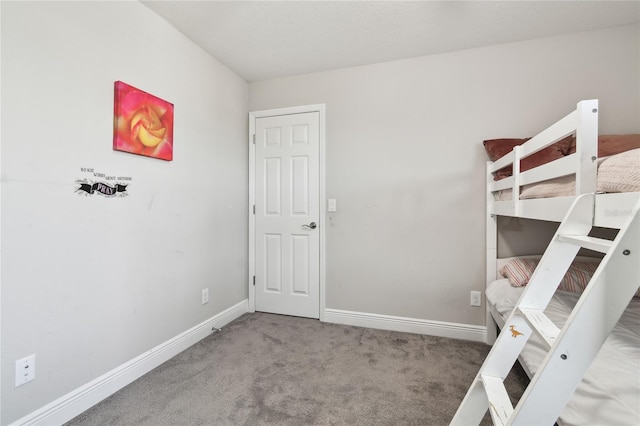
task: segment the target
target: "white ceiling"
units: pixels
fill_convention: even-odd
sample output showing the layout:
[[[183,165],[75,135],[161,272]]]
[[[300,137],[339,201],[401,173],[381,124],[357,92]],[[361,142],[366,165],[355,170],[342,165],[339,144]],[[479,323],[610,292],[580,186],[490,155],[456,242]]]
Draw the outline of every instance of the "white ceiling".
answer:
[[[640,1],[363,1],[147,1],[141,2],[164,18],[198,45],[249,82],[285,76],[381,62],[463,49],[636,23],[640,21]]]

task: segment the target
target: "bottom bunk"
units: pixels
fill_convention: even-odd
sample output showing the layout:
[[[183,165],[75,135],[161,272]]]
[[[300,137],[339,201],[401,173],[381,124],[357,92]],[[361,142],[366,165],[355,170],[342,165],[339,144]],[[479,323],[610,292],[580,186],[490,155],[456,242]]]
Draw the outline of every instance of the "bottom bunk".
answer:
[[[558,420],[559,425],[640,425],[640,298],[634,297],[584,376],[580,384]],[[505,320],[517,302],[525,287],[514,287],[506,277],[490,283],[486,290],[487,306],[498,327],[502,327]],[[564,324],[580,296],[579,292],[558,290],[544,312],[559,328]],[[535,373],[548,351],[547,346],[534,334],[529,340],[520,356],[520,362],[530,378]],[[508,263],[504,260],[498,260],[499,267]],[[576,279],[581,280],[580,273]],[[584,261],[589,262],[585,259],[576,259]]]

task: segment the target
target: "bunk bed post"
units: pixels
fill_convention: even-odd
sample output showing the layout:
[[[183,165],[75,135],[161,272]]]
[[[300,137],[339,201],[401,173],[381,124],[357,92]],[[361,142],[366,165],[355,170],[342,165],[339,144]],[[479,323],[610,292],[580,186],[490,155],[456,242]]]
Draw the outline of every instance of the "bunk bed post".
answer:
[[[493,201],[493,193],[489,191],[485,191],[487,196],[486,201],[486,280],[485,287],[497,278],[496,274],[497,256],[497,216],[490,213],[490,207]],[[486,335],[485,342],[489,345],[493,345],[497,338],[497,325],[491,313],[489,304],[485,302],[486,318]],[[486,181],[487,189],[493,180],[493,175],[490,170],[491,162],[486,163]]]
[[[512,166],[513,186],[512,192],[513,210],[513,216],[519,216],[521,212],[520,205],[520,162],[522,155],[522,146],[517,146],[513,147],[514,158]]]
[[[595,193],[596,189],[598,146],[598,99],[593,100],[585,100],[578,103],[577,108],[578,113],[576,131],[576,156],[578,163],[576,177],[576,194]]]

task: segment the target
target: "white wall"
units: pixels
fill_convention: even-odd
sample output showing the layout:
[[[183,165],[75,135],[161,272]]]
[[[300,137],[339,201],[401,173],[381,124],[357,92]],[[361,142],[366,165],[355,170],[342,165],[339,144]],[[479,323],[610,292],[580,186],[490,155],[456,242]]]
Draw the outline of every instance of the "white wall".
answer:
[[[308,104],[327,103],[327,198],[337,198],[338,212],[328,215],[327,246],[327,308],[478,325],[484,325],[484,309],[469,307],[469,290],[483,290],[484,264],[484,165],[487,158],[480,142],[487,138],[532,136],[574,109],[580,99],[600,98],[601,133],[639,132],[639,34],[637,25],[482,48],[359,67],[250,83],[249,109],[258,110]]]
[[[247,298],[247,117],[248,85],[139,2],[2,2],[2,161],[1,165],[2,315],[2,425],[10,423],[239,302]],[[174,162],[169,162],[112,151],[113,82],[121,80],[175,104]],[[85,177],[82,167],[113,175],[133,177],[127,198],[84,197],[75,193],[75,179]],[[35,353],[37,357],[37,380],[14,389],[14,360]],[[210,288],[210,304],[201,305],[201,288]]]

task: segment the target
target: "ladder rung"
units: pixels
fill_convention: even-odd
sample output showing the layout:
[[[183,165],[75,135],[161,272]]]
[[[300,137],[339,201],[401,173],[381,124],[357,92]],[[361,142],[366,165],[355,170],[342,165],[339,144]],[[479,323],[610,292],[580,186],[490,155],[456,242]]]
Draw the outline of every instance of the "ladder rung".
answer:
[[[481,375],[481,379],[489,402],[489,409],[494,425],[505,425],[508,421],[514,410],[508,394],[501,378],[492,376]]]
[[[571,235],[561,234],[557,236],[559,241],[566,242],[585,248],[603,253],[607,253],[609,249],[612,245],[612,241],[604,239],[594,237],[578,235]]]
[[[526,308],[518,308],[526,320],[538,335],[551,347],[561,330],[544,314],[542,310]]]

